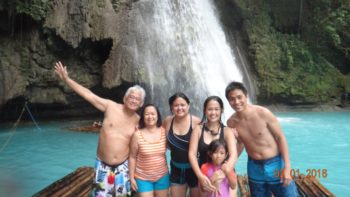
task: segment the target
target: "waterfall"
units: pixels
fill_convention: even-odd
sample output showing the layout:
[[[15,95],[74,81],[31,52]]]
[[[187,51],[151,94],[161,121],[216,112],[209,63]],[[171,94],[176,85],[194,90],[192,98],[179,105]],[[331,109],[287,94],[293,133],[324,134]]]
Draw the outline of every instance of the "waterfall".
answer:
[[[225,111],[229,114],[232,112],[225,98],[225,88],[230,81],[243,81],[243,77],[239,68],[236,64],[233,52],[226,40],[224,31],[221,26],[212,1],[210,0],[140,0],[133,3],[132,9],[130,13],[130,19],[128,33],[128,47],[134,62],[142,74],[143,80],[148,82],[149,86],[146,91],[151,100],[159,106],[163,115],[170,114],[167,101],[170,96],[178,91],[184,92],[191,99],[191,112],[201,117],[204,100],[211,95],[216,95],[221,97],[225,104]]]

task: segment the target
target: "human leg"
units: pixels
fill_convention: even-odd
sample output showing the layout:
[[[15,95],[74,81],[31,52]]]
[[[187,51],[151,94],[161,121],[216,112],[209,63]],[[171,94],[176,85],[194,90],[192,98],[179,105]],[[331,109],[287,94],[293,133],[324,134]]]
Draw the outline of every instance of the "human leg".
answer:
[[[155,196],[158,197],[167,197],[168,195],[170,184],[169,175],[168,173],[166,174],[161,178],[154,183],[154,188]]]
[[[274,157],[274,158],[267,161],[264,167],[266,180],[270,181],[269,182],[269,187],[272,192],[275,196],[288,197],[296,197],[297,195],[297,189],[294,181],[292,180],[290,184],[284,188],[283,183],[280,183],[280,177],[276,175],[276,171],[278,172],[282,172],[284,165],[283,159],[279,155],[278,157]],[[277,183],[273,180],[278,180],[278,182]]]
[[[294,181],[292,181],[288,186],[284,187],[283,184],[284,183],[274,184],[270,185],[271,190],[274,195],[274,196],[283,197],[297,197],[298,195],[297,189]]]
[[[252,197],[271,197],[271,192],[269,189],[268,185],[265,183],[264,164],[263,162],[253,160],[250,158],[248,158],[248,167],[247,172],[248,170],[248,175],[249,183],[250,193]]]
[[[135,179],[138,189],[137,193],[139,193],[139,194],[152,191],[153,194],[154,188],[154,182],[149,181],[147,180],[143,180],[136,178]]]
[[[170,186],[169,175],[168,173],[166,174],[161,178],[155,182],[154,183],[154,190],[168,190]]]
[[[190,197],[199,197],[200,195],[200,190],[198,184],[198,180],[196,175],[191,167],[187,169],[186,168],[185,175],[185,180],[187,184],[190,189]]]
[[[165,190],[155,190],[154,193],[155,195],[153,196],[158,197],[167,197],[168,195],[169,190],[167,189],[163,189]]]
[[[187,184],[186,186],[185,177],[185,168],[183,168],[183,165],[179,165],[179,164],[173,161],[171,161],[170,165],[171,169],[170,178],[171,187],[170,188],[171,196],[174,197],[182,197],[186,196]]]
[[[115,174],[114,178],[115,188],[115,193],[117,197],[122,196],[130,196],[131,194],[131,188],[129,175],[128,168],[128,159],[121,164],[118,165],[114,167],[114,174]]]
[[[171,184],[171,189],[170,187],[171,193],[171,197],[182,197],[186,196],[187,189],[187,185],[185,184],[180,185],[178,184]]]
[[[200,192],[199,187],[192,187],[194,188],[190,188],[190,197],[199,197],[200,196]]]
[[[250,181],[249,180],[249,185],[251,197],[271,197],[271,193],[272,194],[267,184],[265,183],[258,183]]]
[[[98,159],[96,159],[95,166],[95,175],[94,182],[96,186],[95,187],[94,192],[94,196],[98,197],[99,196],[108,197],[112,197],[114,192],[114,178],[111,180],[114,176],[114,172],[112,171],[110,166],[107,165]]]
[[[138,197],[155,197],[155,195],[154,191],[147,191],[149,192],[144,192],[138,193]]]

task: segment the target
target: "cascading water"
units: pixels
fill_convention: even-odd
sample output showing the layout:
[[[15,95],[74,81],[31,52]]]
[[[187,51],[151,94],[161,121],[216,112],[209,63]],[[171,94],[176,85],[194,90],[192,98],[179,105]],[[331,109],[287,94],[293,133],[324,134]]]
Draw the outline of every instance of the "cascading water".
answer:
[[[145,81],[149,82],[148,94],[153,102],[161,107],[162,114],[169,114],[167,101],[169,97],[176,92],[180,91],[188,95],[192,103],[191,107],[193,112],[199,116],[202,116],[202,106],[203,102],[207,96],[214,95],[220,96],[227,105],[224,91],[227,84],[231,81],[242,81],[243,77],[235,61],[232,51],[227,42],[222,28],[215,13],[215,9],[211,0],[141,0],[134,3],[130,16],[128,42],[129,49],[134,62],[140,70]]]

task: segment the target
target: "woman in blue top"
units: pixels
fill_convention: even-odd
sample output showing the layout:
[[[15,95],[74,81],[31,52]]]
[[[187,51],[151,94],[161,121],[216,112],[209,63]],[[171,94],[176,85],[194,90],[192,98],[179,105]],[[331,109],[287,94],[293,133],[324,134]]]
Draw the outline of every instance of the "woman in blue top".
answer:
[[[171,160],[170,164],[171,170],[170,169],[171,193],[171,197],[182,197],[186,196],[187,190],[189,188],[191,197],[199,197],[198,183],[197,178],[192,169],[188,159],[188,154],[189,142],[193,127],[197,126],[200,122],[199,118],[190,114],[189,111],[190,106],[190,102],[187,96],[180,92],[175,94],[169,98],[169,104],[171,111],[173,115],[167,117],[163,122],[163,126],[167,132],[167,136],[168,146],[171,152]]]

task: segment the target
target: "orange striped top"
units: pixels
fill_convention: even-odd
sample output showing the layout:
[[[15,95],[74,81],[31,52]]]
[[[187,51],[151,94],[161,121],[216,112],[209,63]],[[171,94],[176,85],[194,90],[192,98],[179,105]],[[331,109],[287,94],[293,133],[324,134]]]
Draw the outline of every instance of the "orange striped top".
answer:
[[[143,136],[140,130],[136,131],[139,140],[138,143],[138,152],[136,162],[135,178],[143,180],[148,180],[153,182],[158,180],[162,177],[169,171],[167,166],[165,152],[166,154],[166,141],[165,130],[161,128],[161,137],[159,141],[155,142],[147,142]]]

